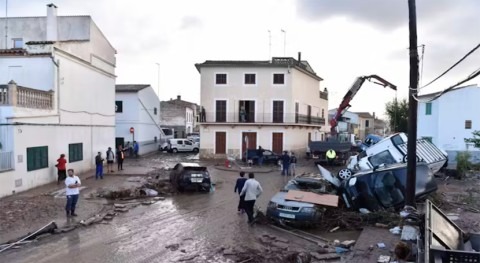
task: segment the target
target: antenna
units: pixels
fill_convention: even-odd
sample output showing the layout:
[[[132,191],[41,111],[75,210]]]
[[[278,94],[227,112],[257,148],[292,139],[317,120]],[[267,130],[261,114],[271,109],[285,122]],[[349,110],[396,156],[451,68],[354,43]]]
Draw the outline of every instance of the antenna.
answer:
[[[271,58],[271,32],[272,31],[268,30],[269,36],[269,61]]]
[[[284,33],[284,58],[286,55],[286,31],[284,29],[280,29],[282,30],[280,31]]]
[[[8,0],[5,0],[5,49],[8,49]]]

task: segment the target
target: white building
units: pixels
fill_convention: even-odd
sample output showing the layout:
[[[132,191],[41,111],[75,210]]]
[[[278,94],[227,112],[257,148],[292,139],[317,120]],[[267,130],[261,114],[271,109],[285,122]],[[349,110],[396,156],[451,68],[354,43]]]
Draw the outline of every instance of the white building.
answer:
[[[418,127],[417,135],[430,140],[438,147],[446,151],[449,155],[449,162],[455,160],[456,153],[460,151],[471,151],[474,162],[480,162],[480,154],[479,150],[464,142],[464,138],[472,138],[472,132],[476,130],[480,130],[480,89],[478,85],[471,85],[469,86],[459,87],[431,101],[430,100],[440,93],[427,94],[419,96],[418,111]]]
[[[353,134],[357,136],[358,138],[359,134],[358,132],[359,122],[359,118],[358,114],[354,113],[355,112],[346,111],[341,119],[338,123],[337,127],[337,132],[340,133],[344,133]],[[330,121],[334,117],[337,112],[337,108],[336,108],[329,110],[329,119]]]
[[[109,146],[113,147],[115,142],[115,110],[113,102],[115,97],[115,50],[89,16],[57,16],[57,7],[51,4],[47,8],[47,17],[9,17],[7,31],[5,32],[6,18],[0,19],[0,36],[7,36],[7,41],[0,40],[0,142],[2,146],[0,152],[0,197],[55,181],[57,177],[55,163],[60,154],[66,154],[68,163],[66,168],[74,168],[79,174],[94,168],[94,157],[98,151],[104,152]]]
[[[293,58],[273,58],[272,61],[208,61],[195,65],[201,76],[201,105],[205,110],[200,113],[201,158],[222,158],[226,155],[233,155],[239,158],[246,149],[253,149],[261,146],[265,149],[271,149],[275,152],[280,153],[285,150],[294,151],[298,153],[304,155],[309,141],[315,139],[320,140],[324,138],[329,129],[326,120],[328,113],[328,94],[320,91],[320,83],[322,79],[317,75],[306,61],[297,60]]]
[[[182,100],[181,96],[179,94],[176,99],[171,99],[167,101],[163,101],[160,103],[161,107],[161,119],[162,127],[174,129],[175,138],[185,138],[190,133],[198,131],[197,122],[197,109],[198,105],[194,103]]]
[[[115,96],[116,104],[116,145],[124,145],[129,141],[131,146],[134,140],[139,144],[139,153],[140,155],[152,152],[158,150],[159,139],[161,138],[160,117],[159,107],[160,103],[157,95],[150,85],[116,85],[116,92]],[[133,133],[130,131],[133,127]]]

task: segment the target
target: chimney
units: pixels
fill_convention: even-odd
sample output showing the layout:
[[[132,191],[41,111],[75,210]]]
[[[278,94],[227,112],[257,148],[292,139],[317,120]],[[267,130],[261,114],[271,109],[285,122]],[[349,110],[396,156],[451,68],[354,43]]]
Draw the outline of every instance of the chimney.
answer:
[[[373,119],[375,119],[375,112],[373,112]]]
[[[301,52],[298,52],[298,62],[300,65],[301,61]]]
[[[181,95],[177,95],[177,100],[181,100]]]
[[[52,3],[47,5],[47,13],[46,34],[46,40],[49,41],[57,41],[58,39],[57,15],[57,6]]]

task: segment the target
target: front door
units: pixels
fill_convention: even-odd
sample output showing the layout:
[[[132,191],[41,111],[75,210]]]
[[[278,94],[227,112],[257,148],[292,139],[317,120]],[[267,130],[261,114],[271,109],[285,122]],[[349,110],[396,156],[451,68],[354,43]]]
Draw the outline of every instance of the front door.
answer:
[[[115,147],[114,147],[115,149],[118,148],[119,145],[122,145],[123,148],[124,144],[124,138],[122,137],[116,137],[115,140]]]
[[[242,154],[248,149],[255,149],[257,148],[256,143],[257,136],[256,132],[243,132],[242,135]]]
[[[283,133],[273,133],[272,136],[272,151],[277,154],[282,154],[283,150]]]
[[[216,132],[215,137],[215,154],[226,154],[226,132]]]

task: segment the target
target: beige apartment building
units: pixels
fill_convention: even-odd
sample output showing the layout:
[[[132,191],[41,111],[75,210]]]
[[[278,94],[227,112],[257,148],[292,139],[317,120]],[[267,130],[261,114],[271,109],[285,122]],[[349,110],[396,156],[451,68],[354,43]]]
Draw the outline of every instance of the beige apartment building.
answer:
[[[240,158],[247,149],[255,149],[259,146],[277,153],[284,151],[291,151],[304,155],[310,140],[323,140],[329,129],[327,120],[328,116],[328,93],[320,90],[320,83],[323,79],[317,75],[307,61],[302,61],[299,53],[299,60],[290,57],[274,58],[269,61],[207,61],[195,65],[201,76],[201,107],[199,119],[200,123],[200,158],[224,158],[228,155]]]

